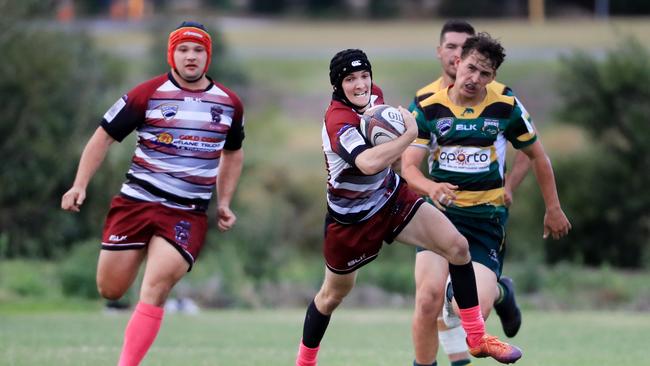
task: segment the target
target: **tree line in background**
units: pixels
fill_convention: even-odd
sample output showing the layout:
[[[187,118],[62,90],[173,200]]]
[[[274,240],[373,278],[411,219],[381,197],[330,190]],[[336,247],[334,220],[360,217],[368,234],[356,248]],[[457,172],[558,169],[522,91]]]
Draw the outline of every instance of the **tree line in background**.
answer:
[[[162,11],[181,7],[196,6],[242,14],[279,15],[290,15],[316,17],[367,17],[371,19],[386,19],[404,17],[527,17],[529,0],[410,0],[404,1],[382,0],[213,0],[184,1],[171,0],[150,0],[149,3],[158,10]],[[642,0],[544,0],[546,11],[548,16],[575,15],[586,15],[598,12],[598,8],[607,5],[609,15],[631,15],[650,14],[650,2]],[[73,0],[82,13],[89,14],[106,13],[112,0]]]
[[[0,24],[4,30],[0,43],[6,59],[0,65],[0,96],[3,101],[3,112],[0,118],[0,157],[0,258],[60,258],[67,255],[77,244],[96,240],[111,195],[118,190],[130,154],[111,155],[94,178],[81,214],[74,215],[59,210],[61,194],[71,185],[83,144],[98,124],[98,118],[124,89],[122,77],[126,64],[99,52],[87,37],[75,31],[64,32],[34,27],[24,20],[28,6],[13,8],[14,17],[3,11]],[[535,252],[549,264],[565,260],[587,265],[607,264],[618,267],[638,268],[650,266],[650,195],[646,194],[650,183],[650,125],[646,122],[650,111],[650,52],[634,40],[626,40],[601,59],[579,53],[563,58],[558,89],[563,98],[562,119],[585,130],[591,136],[590,147],[583,155],[554,161],[559,190],[565,210],[573,222],[573,230],[567,238],[542,244],[541,238],[531,239],[530,232],[537,232],[541,218],[535,215],[543,211],[539,193],[530,191],[532,209],[516,205],[517,226],[511,228],[511,237],[518,244],[511,255],[520,260]],[[236,246],[237,254],[245,263],[245,268],[255,279],[269,276],[290,255],[318,255],[320,237],[314,227],[322,224],[322,208],[315,196],[322,193],[322,182],[279,182],[277,172],[287,168],[266,163],[247,162],[243,176],[249,175],[254,170],[263,191],[254,207],[238,207],[241,229],[226,238]],[[242,71],[232,64],[215,72],[218,78],[246,82]],[[157,61],[165,46],[161,42],[153,47]],[[215,45],[225,52],[225,45]]]

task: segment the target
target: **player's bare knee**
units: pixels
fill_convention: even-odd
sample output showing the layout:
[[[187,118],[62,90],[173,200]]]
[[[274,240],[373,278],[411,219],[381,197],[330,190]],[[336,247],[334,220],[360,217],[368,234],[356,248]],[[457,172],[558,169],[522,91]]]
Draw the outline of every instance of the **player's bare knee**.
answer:
[[[441,309],[442,303],[442,298],[441,293],[436,293],[428,291],[425,293],[418,293],[415,300],[415,311],[420,315],[431,319],[435,319],[439,313]]]
[[[451,263],[457,265],[466,264],[471,260],[471,256],[469,250],[469,246],[467,241],[465,237],[459,234],[454,239],[453,245],[448,249],[447,253],[447,260]]]
[[[140,297],[145,302],[157,305],[162,305],[166,300],[173,287],[173,284],[168,283],[160,281],[154,284],[149,284],[143,283],[141,290]]]
[[[331,314],[342,302],[345,297],[349,291],[320,291],[322,292],[316,296],[319,297],[318,305],[319,311],[325,314]]]
[[[98,282],[97,284],[97,288],[99,295],[108,300],[117,300],[121,298],[124,294],[126,290],[110,286],[107,286],[103,284]]]

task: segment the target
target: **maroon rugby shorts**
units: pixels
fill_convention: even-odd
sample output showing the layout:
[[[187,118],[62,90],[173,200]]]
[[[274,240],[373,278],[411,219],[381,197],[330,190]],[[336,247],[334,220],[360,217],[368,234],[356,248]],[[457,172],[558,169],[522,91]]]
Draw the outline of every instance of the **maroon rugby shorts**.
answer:
[[[177,249],[190,265],[190,270],[203,245],[207,230],[207,216],[205,212],[191,211],[172,208],[155,202],[144,202],[131,199],[118,195],[112,199],[110,209],[107,216],[103,231],[102,242],[102,249],[113,250],[141,249],[146,247],[152,236],[156,235],[164,238]]]
[[[324,256],[327,267],[334,273],[343,274],[352,272],[375,259],[379,253],[384,241],[390,245],[410,221],[424,200],[414,192],[403,182],[389,202],[379,211],[369,219],[355,224],[341,224],[327,215],[325,223]]]

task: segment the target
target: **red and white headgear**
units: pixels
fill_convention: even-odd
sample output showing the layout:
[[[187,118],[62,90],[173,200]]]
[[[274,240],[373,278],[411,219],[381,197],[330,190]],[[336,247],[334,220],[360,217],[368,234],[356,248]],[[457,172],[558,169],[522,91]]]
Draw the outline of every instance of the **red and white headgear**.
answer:
[[[212,47],[212,43],[211,38],[204,26],[200,23],[188,21],[184,21],[178,28],[170,33],[168,41],[167,60],[169,65],[174,69],[176,69],[173,55],[176,48],[180,43],[187,42],[194,42],[203,45],[205,48],[208,56],[205,67],[203,71],[205,73],[208,69],[211,61]]]

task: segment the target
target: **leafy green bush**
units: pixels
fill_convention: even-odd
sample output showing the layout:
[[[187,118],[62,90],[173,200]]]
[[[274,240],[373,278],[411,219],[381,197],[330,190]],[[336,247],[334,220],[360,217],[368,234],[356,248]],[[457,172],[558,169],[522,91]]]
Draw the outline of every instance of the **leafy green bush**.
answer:
[[[100,248],[97,240],[89,240],[76,244],[73,248],[67,255],[65,259],[61,262],[59,270],[63,294],[67,296],[73,296],[91,299],[95,299],[99,297],[96,285],[96,268],[97,260]]]
[[[0,180],[2,187],[0,191],[0,236],[10,244],[4,248],[4,255],[11,257],[53,257],[69,248],[73,242],[98,232],[105,210],[111,192],[105,188],[122,178],[112,172],[109,163],[94,180],[104,185],[99,190],[95,184],[89,187],[89,198],[80,214],[74,215],[60,211],[60,197],[71,185],[80,153],[87,138],[97,126],[104,112],[110,104],[104,97],[120,79],[119,64],[97,51],[84,32],[47,30],[10,13],[2,13],[3,35],[0,39],[0,47],[3,51],[4,61],[0,65],[0,98],[3,102],[3,112],[0,121],[0,135],[4,136],[0,150]],[[116,100],[118,94],[113,94],[110,99]]]
[[[625,39],[620,42],[617,48],[610,50],[602,61],[580,52],[563,59],[563,68],[560,74],[559,88],[563,103],[561,114],[566,122],[583,128],[592,138],[593,147],[584,156],[556,164],[558,189],[565,194],[564,207],[574,221],[574,229],[569,237],[546,247],[548,259],[555,262],[567,256],[589,265],[610,264],[616,266],[640,268],[650,249],[650,197],[647,193],[647,188],[650,184],[650,143],[650,125],[646,122],[650,112],[650,51],[633,39]]]

